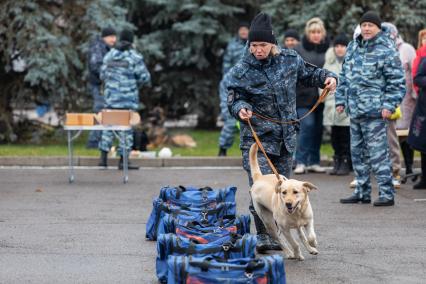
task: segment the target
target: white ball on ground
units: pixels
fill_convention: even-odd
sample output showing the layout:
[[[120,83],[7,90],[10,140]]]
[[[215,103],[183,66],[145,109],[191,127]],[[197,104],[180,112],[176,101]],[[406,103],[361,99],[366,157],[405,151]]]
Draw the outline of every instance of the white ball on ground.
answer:
[[[158,156],[160,158],[168,158],[172,157],[172,152],[170,148],[164,147],[159,151]]]

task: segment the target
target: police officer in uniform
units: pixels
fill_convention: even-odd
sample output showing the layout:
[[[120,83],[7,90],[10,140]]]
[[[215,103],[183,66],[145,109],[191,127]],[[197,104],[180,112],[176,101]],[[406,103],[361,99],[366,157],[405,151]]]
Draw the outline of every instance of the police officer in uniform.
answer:
[[[249,148],[255,142],[246,119],[250,119],[268,155],[280,174],[289,177],[291,172],[292,158],[296,142],[296,129],[294,125],[288,124],[280,124],[261,119],[253,115],[253,111],[276,120],[289,121],[297,119],[296,106],[296,84],[300,83],[308,87],[327,87],[332,91],[336,88],[337,76],[330,72],[305,62],[296,51],[289,49],[279,49],[272,28],[270,16],[264,13],[260,13],[253,19],[249,33],[249,48],[245,50],[243,57],[229,73],[228,92],[228,107],[232,116],[241,121],[241,129],[240,134],[241,142],[240,146],[243,158],[243,166],[249,176],[249,185],[252,185],[249,163]],[[249,209],[253,215],[258,236],[257,251],[262,252],[268,250],[279,249],[279,245],[270,238],[264,225],[251,204]],[[258,153],[259,164],[263,174],[270,174],[272,171],[262,153]]]

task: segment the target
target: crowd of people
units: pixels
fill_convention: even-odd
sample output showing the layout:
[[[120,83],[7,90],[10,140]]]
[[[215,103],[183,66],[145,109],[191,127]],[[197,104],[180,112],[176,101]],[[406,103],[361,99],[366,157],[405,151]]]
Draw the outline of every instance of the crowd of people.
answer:
[[[365,180],[367,169],[355,169],[355,165],[361,164],[388,177],[386,183],[392,182],[391,188],[401,188],[401,152],[405,167],[404,175],[412,174],[414,149],[424,152],[424,148],[412,144],[402,132],[398,137],[398,131],[411,129],[413,114],[423,110],[415,105],[421,105],[421,83],[416,84],[413,80],[419,73],[421,59],[425,57],[426,30],[419,31],[417,51],[411,44],[404,41],[396,26],[391,23],[383,22],[378,14],[371,12],[365,14],[351,36],[343,34],[328,35],[323,21],[319,18],[312,18],[306,23],[303,35],[291,28],[285,31],[280,45],[276,43],[281,50],[295,50],[306,62],[333,72],[339,76],[339,90],[334,94],[328,96],[325,102],[320,104],[311,114],[301,121],[298,127],[296,148],[293,152],[293,174],[303,174],[308,172],[325,173],[325,168],[320,165],[320,151],[324,127],[329,130],[333,152],[333,166],[328,175],[348,175],[354,169],[355,177],[350,186],[356,188],[370,187]],[[223,77],[220,83],[221,114],[224,122],[219,141],[219,156],[226,156],[226,151],[233,145],[234,135],[238,132],[236,120],[230,114],[227,108],[227,83],[230,79],[228,73],[230,66],[229,62],[237,62],[242,58],[242,54],[246,47],[248,29],[247,23],[241,23],[237,36],[231,40],[225,52],[223,64]],[[387,134],[381,136],[387,139],[380,144],[374,144],[380,149],[387,149],[387,152],[371,150],[371,141],[363,140],[355,147],[357,135],[355,127],[357,116],[366,116],[380,119]],[[302,117],[311,109],[318,99],[321,89],[298,84],[296,90],[296,107],[297,117]],[[384,173],[379,161],[369,160],[376,155],[389,158],[388,162],[385,158],[382,166],[389,162],[391,175]],[[413,186],[416,190],[426,188],[426,180],[423,174],[419,182]],[[345,105],[358,96],[360,101],[354,101],[354,106]],[[341,106],[336,109],[337,98],[343,99]],[[351,74],[341,73],[344,64]],[[426,171],[422,153],[422,173]],[[393,100],[394,107],[389,107],[389,100]],[[344,89],[344,82],[349,81],[348,88]],[[346,55],[350,44],[352,53]],[[359,151],[353,162],[352,156]],[[383,53],[384,45],[389,51]],[[391,49],[395,58],[390,58]],[[394,62],[394,66],[389,66],[389,62]],[[386,60],[378,58],[385,55]],[[421,119],[417,119],[415,123],[419,124]],[[363,139],[367,133],[362,132]],[[387,110],[382,115],[382,109]]]
[[[334,36],[332,45],[321,18],[312,18],[306,24],[303,36],[299,36],[295,30],[289,29],[284,33],[283,45],[279,46],[274,34],[270,17],[263,13],[258,14],[251,23],[247,39],[237,35],[240,42],[247,41],[242,54],[235,53],[238,58],[236,65],[223,74],[220,90],[227,93],[226,107],[221,103],[222,111],[240,122],[240,135],[243,166],[248,175],[249,186],[253,184],[249,165],[248,150],[255,141],[252,125],[263,145],[266,155],[258,152],[258,163],[263,174],[272,174],[271,162],[280,174],[290,178],[293,161],[296,160],[295,175],[309,172],[324,173],[325,169],[320,164],[320,150],[324,126],[331,127],[331,137],[334,153],[332,175],[348,175],[352,168],[356,178],[351,184],[355,188],[351,196],[340,199],[340,203],[371,203],[371,173],[376,177],[379,194],[373,206],[393,206],[395,202],[395,188],[400,185],[400,147],[406,164],[406,174],[412,172],[413,160],[413,149],[421,151],[422,176],[420,182],[414,185],[414,189],[426,189],[426,114],[425,93],[426,87],[425,31],[419,32],[419,44],[416,56],[412,46],[404,42],[393,24],[383,22],[377,13],[368,11],[360,19],[351,41],[343,34]],[[277,245],[267,232],[254,207],[250,206],[258,236],[258,249],[263,251],[277,249]],[[331,94],[321,105],[317,104],[320,92],[326,87]],[[232,139],[230,143],[220,143],[219,155],[226,155],[225,147],[230,147]],[[397,134],[397,128],[408,130],[408,137]],[[220,141],[233,132],[222,131]]]
[[[353,170],[356,178],[350,183],[354,190],[350,196],[340,199],[341,203],[371,203],[371,186],[370,175],[374,174],[379,190],[379,197],[374,201],[373,206],[393,206],[395,201],[395,188],[400,187],[401,151],[405,164],[405,174],[412,174],[414,150],[420,151],[422,174],[420,181],[414,185],[414,189],[426,189],[426,29],[419,32],[417,51],[402,39],[395,24],[383,22],[377,13],[369,11],[362,16],[351,37],[344,34],[332,35],[327,34],[325,23],[318,17],[312,18],[306,23],[303,35],[292,29],[285,31],[280,45],[274,33],[270,16],[264,13],[258,14],[250,24],[243,22],[239,25],[237,34],[229,43],[223,57],[223,75],[219,88],[221,115],[225,123],[219,139],[218,156],[226,156],[234,141],[235,133],[240,132],[243,167],[247,171],[249,184],[252,184],[248,155],[250,146],[255,142],[248,119],[257,133],[270,160],[282,175],[290,177],[293,168],[295,174],[303,174],[308,172],[325,173],[325,168],[320,165],[320,153],[324,126],[330,130],[333,152],[333,167],[327,174],[334,175],[347,175]],[[104,108],[137,110],[139,105],[139,87],[150,83],[151,78],[142,56],[133,47],[133,33],[127,30],[122,30],[117,41],[116,30],[106,27],[92,43],[88,57],[90,76],[89,86],[94,100],[93,110],[97,112]],[[91,133],[87,147],[97,147],[102,155],[99,165],[105,167],[114,136],[111,132]],[[250,208],[258,235],[259,250],[279,249],[279,245],[269,237],[261,220],[251,204]],[[271,168],[264,153],[258,153],[258,161],[263,174],[271,173]],[[325,87],[331,94],[318,105],[320,94]],[[130,151],[133,136],[128,132],[126,146]],[[119,148],[120,161],[119,168],[123,166],[123,154]],[[398,135],[398,130],[408,130],[408,135]]]

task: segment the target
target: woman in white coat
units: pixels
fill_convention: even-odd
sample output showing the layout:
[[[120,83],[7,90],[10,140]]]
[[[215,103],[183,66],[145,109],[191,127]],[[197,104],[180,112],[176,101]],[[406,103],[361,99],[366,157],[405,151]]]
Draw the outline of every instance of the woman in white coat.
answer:
[[[328,173],[332,175],[348,175],[351,167],[350,150],[350,137],[349,118],[345,112],[341,113],[336,113],[335,100],[334,96],[331,95],[327,97],[325,104],[323,125],[331,127],[331,141],[334,152],[333,161],[333,169]],[[346,53],[346,48],[349,41],[345,35],[342,34],[335,37],[332,47],[327,50],[325,57],[325,63],[324,68],[329,70],[337,74],[339,74],[342,68],[343,61]]]

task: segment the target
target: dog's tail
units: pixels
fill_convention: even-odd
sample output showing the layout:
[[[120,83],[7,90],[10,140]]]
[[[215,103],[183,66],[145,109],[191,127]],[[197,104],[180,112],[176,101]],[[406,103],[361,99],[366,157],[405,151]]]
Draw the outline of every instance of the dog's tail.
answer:
[[[257,157],[258,147],[256,143],[255,143],[251,146],[250,150],[249,155],[250,166],[251,174],[253,181],[254,182],[255,181],[262,176],[262,174],[260,170]]]

